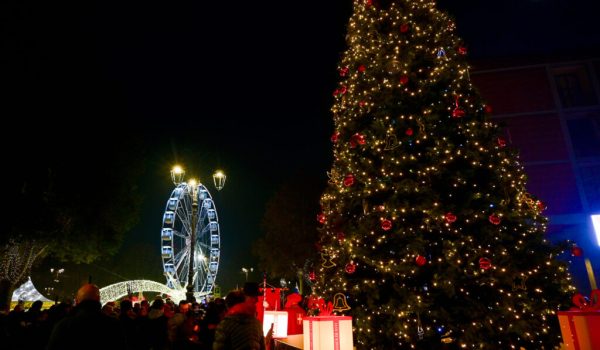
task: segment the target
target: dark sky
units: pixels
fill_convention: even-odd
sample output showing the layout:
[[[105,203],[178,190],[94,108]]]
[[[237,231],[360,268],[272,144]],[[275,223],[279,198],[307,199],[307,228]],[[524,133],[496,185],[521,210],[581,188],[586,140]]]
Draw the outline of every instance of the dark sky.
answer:
[[[7,120],[3,134],[20,142],[22,147],[39,147],[36,134],[63,133],[67,128],[82,133],[105,133],[109,143],[112,129],[124,129],[145,138],[148,151],[147,174],[142,181],[146,199],[141,223],[127,239],[123,249],[142,243],[158,250],[162,211],[171,187],[167,170],[176,161],[181,161],[205,180],[218,165],[228,173],[227,187],[215,195],[222,225],[222,261],[218,280],[226,290],[244,281],[241,266],[256,266],[248,248],[260,234],[259,226],[265,203],[279,185],[301,171],[310,176],[323,178],[331,162],[329,138],[333,125],[329,111],[336,79],[336,66],[344,47],[345,26],[351,11],[351,0],[302,0],[161,2],[147,1],[77,1],[57,3],[9,0],[0,4],[0,19],[2,26],[0,69],[3,91],[2,116]],[[458,29],[474,59],[562,53],[597,48],[600,42],[597,20],[600,7],[597,0],[446,0],[439,2],[441,7],[456,17]],[[147,277],[160,278],[160,259],[156,250],[156,260],[149,265]],[[142,277],[145,273],[123,269],[115,273],[129,277]],[[85,147],[74,145],[74,160],[85,155]]]

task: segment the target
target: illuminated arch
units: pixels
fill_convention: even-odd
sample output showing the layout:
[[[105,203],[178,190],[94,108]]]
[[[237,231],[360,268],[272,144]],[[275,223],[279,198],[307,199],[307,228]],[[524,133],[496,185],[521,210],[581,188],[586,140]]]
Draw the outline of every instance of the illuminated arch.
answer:
[[[181,300],[185,298],[185,291],[168,288],[166,285],[154,281],[146,280],[132,280],[130,281],[120,282],[104,287],[100,289],[100,298],[103,305],[108,302],[117,300],[132,293],[147,292],[155,292],[169,295],[172,300],[177,303]]]

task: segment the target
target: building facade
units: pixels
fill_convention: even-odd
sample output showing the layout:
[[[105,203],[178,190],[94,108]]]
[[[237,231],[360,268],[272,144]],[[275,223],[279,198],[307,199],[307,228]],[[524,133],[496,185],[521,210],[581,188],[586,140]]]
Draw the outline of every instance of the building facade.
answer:
[[[471,80],[492,108],[494,120],[505,127],[506,137],[510,144],[518,149],[528,177],[528,191],[548,205],[545,213],[549,218],[548,238],[553,241],[571,240],[583,249],[585,257],[590,258],[597,277],[600,273],[600,231],[600,216],[597,229],[594,228],[592,216],[600,214],[600,56],[591,56],[575,59],[533,60],[505,62],[476,62],[471,69]],[[582,292],[590,291],[590,286],[583,258],[572,257],[571,270],[577,286]]]

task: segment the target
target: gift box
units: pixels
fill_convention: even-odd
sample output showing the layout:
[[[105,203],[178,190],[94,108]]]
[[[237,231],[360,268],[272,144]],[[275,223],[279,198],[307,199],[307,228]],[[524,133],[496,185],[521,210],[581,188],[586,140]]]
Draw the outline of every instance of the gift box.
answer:
[[[583,311],[577,310],[575,311],[559,311],[558,316],[563,340],[566,350],[595,350],[600,349],[600,310]]]
[[[286,338],[288,335],[288,311],[265,311],[263,317],[263,330],[265,337],[273,324],[273,338]]]
[[[352,322],[352,318],[348,316],[317,316],[315,317],[305,317],[303,320],[304,346],[305,350],[353,350]]]

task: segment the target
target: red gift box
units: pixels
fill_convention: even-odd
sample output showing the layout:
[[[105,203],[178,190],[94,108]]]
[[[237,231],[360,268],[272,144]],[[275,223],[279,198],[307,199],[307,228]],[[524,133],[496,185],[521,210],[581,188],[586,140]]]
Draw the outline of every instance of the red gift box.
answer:
[[[352,323],[352,317],[346,316],[317,316],[315,317],[306,317],[303,319],[304,347],[305,350],[353,350]]]
[[[600,310],[584,311],[559,311],[558,315],[563,341],[567,350],[595,350],[600,349]]]

